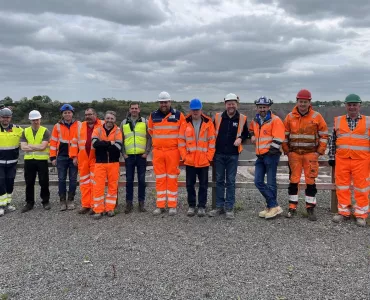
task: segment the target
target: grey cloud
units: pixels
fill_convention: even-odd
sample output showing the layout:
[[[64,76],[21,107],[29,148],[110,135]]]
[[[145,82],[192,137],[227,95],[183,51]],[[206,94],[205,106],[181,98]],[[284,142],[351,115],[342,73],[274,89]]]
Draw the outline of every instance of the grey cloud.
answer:
[[[140,25],[146,25],[159,24],[165,21],[166,15],[154,1],[150,0],[106,0],[102,1],[98,0],[70,0],[66,1],[52,0],[45,1],[31,0],[14,0],[10,1],[6,0],[0,0],[0,10],[6,11],[19,12],[34,14],[41,14],[45,12],[50,12],[59,14],[88,16],[122,24],[135,26]]]

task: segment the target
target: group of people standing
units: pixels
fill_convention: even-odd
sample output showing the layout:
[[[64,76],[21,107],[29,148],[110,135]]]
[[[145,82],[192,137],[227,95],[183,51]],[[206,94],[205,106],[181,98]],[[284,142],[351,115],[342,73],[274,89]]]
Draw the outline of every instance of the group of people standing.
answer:
[[[64,104],[60,109],[61,119],[54,127],[51,134],[41,123],[41,113],[35,110],[29,113],[30,127],[23,129],[11,123],[12,111],[4,106],[0,111],[0,215],[16,209],[11,204],[14,181],[19,154],[19,146],[24,152],[24,176],[26,184],[26,205],[21,209],[23,213],[33,209],[35,202],[34,187],[37,174],[41,188],[40,195],[44,209],[50,210],[48,159],[57,168],[60,210],[73,210],[78,176],[81,195],[81,207],[78,214],[91,214],[93,218],[99,219],[106,215],[113,218],[118,195],[118,185],[120,174],[120,156],[124,156],[126,171],[126,214],[133,212],[135,168],[138,176],[138,207],[140,212],[145,212],[145,175],[148,155],[152,150],[154,171],[156,182],[156,208],[152,214],[159,215],[165,212],[167,206],[169,215],[177,214],[178,198],[178,182],[180,160],[186,165],[186,183],[188,206],[187,215],[203,217],[206,213],[209,167],[212,161],[215,166],[216,176],[216,207],[208,212],[209,217],[225,214],[227,219],[234,219],[235,185],[239,155],[243,149],[243,143],[249,138],[254,145],[257,158],[255,165],[255,185],[266,200],[266,207],[259,214],[260,218],[270,219],[284,213],[278,203],[276,176],[281,153],[288,156],[290,174],[289,195],[289,207],[285,217],[291,218],[296,215],[300,179],[303,171],[306,185],[305,202],[309,221],[317,221],[315,210],[317,191],[315,181],[319,172],[318,158],[329,148],[329,164],[334,167],[338,200],[338,214],[334,216],[333,222],[348,220],[353,210],[357,225],[365,227],[369,206],[368,195],[369,191],[370,117],[360,115],[361,100],[358,95],[350,94],[345,99],[346,114],[335,118],[334,127],[330,140],[326,122],[320,113],[313,110],[311,93],[305,89],[298,92],[296,105],[283,121],[271,111],[272,99],[261,97],[255,101],[257,113],[248,126],[247,117],[238,111],[239,97],[231,93],[224,97],[225,111],[216,114],[213,120],[202,112],[202,102],[198,99],[191,100],[187,117],[171,106],[172,97],[166,92],[161,92],[158,97],[159,109],[151,113],[148,120],[141,116],[139,103],[134,102],[130,104],[128,117],[117,127],[115,111],[107,111],[103,120],[98,120],[95,109],[89,108],[85,111],[85,122],[74,120],[74,108],[69,104]],[[356,203],[352,210],[350,186],[352,181]],[[199,182],[198,201],[195,186],[198,177]],[[67,174],[69,178],[68,192],[66,182]]]

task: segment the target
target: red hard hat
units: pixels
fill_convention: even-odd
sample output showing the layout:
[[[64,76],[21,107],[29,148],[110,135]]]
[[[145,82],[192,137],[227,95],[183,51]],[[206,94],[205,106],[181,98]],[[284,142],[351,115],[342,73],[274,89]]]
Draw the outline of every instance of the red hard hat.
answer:
[[[310,91],[306,89],[304,89],[300,90],[297,94],[296,99],[302,99],[311,100],[312,98],[311,93]]]

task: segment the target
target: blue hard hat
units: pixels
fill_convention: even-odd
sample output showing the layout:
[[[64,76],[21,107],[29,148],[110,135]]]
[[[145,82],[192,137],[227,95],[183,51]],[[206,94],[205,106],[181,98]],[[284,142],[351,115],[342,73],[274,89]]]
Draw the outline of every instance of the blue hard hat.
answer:
[[[61,108],[60,107],[60,112],[69,111],[75,112],[74,111],[74,107],[73,109],[72,105],[68,104],[63,104]]]
[[[192,110],[198,110],[202,109],[202,104],[200,100],[196,98],[194,100],[193,98],[190,102],[189,108]]]
[[[260,97],[257,101],[256,99],[254,103],[257,105],[264,105],[271,106],[273,104],[273,100],[264,96]]]

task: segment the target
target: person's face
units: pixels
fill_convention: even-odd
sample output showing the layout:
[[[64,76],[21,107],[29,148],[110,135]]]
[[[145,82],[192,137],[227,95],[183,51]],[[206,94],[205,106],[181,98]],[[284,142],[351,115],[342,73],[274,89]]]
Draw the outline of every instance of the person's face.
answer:
[[[114,126],[116,119],[116,117],[114,115],[110,114],[106,114],[105,119],[106,126],[109,127],[109,128]]]
[[[361,103],[346,103],[346,107],[347,113],[350,117],[355,117],[359,114],[361,105]]]
[[[31,120],[31,126],[36,129],[40,127],[41,121],[41,119],[37,119],[35,120]]]
[[[5,127],[9,126],[9,125],[11,121],[11,117],[0,117],[0,122],[3,127]]]
[[[73,112],[71,111],[63,111],[62,114],[63,121],[64,120],[67,122],[71,122],[73,117]]]
[[[235,114],[235,113],[237,109],[237,101],[233,100],[228,100],[230,101],[226,101],[225,106],[226,110],[229,115],[231,115]]]
[[[191,119],[198,120],[202,117],[201,116],[202,111],[200,110],[192,110],[190,112],[192,117],[193,118]]]
[[[171,105],[171,101],[160,101],[159,103],[160,107],[160,111],[163,113],[168,113],[170,110]]]
[[[257,105],[257,112],[260,116],[264,118],[269,110],[271,108],[267,105]]]
[[[85,121],[89,124],[94,124],[96,121],[97,117],[95,113],[91,110],[86,110],[85,113]]]
[[[308,111],[310,104],[310,100],[304,99],[298,99],[297,101],[297,105],[299,112],[300,112],[304,113]]]
[[[140,108],[139,105],[131,105],[129,111],[132,117],[136,118],[138,117],[140,112]]]

